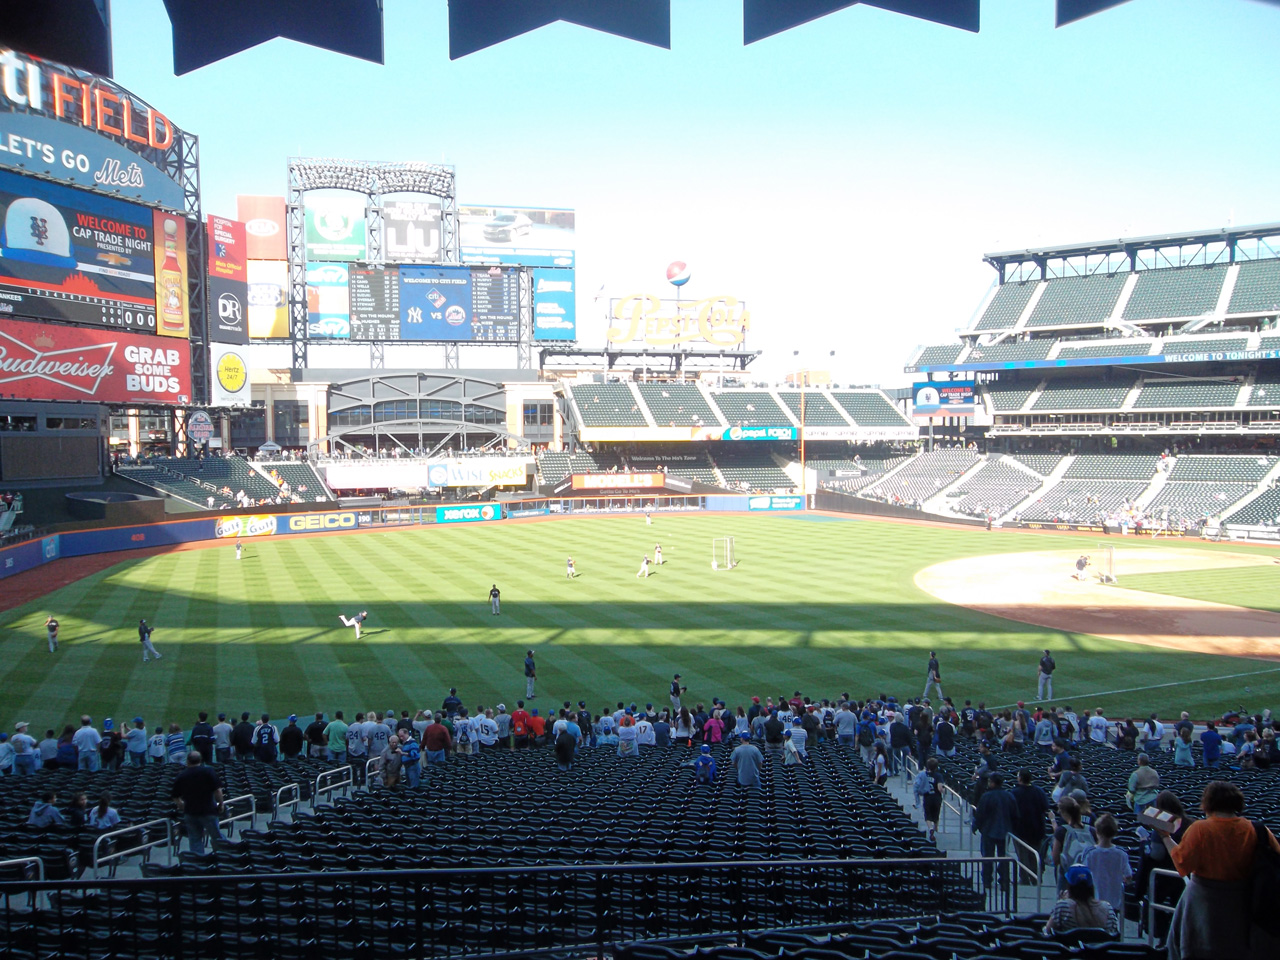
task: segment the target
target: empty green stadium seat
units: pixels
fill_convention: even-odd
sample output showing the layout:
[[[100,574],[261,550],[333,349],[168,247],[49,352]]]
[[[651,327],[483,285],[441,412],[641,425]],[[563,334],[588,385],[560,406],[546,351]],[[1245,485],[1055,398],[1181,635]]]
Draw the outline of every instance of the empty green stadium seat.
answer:
[[[719,424],[718,417],[708,404],[698,387],[691,384],[669,383],[647,383],[638,385],[638,389],[657,426],[689,425],[694,426],[715,426]]]
[[[849,426],[848,422],[826,396],[817,390],[804,391],[804,424],[815,426]],[[779,391],[779,396],[795,415],[797,421],[800,420],[801,402],[801,391],[795,390]]]
[[[1215,308],[1227,271],[1226,264],[1207,266],[1198,265],[1140,271],[1133,291],[1123,311],[1124,320],[1136,321],[1195,316],[1209,312]]]
[[[950,364],[955,362],[963,348],[963,343],[947,344],[926,346],[913,363],[917,366]]]
[[[832,397],[848,414],[857,424],[865,426],[910,426],[910,421],[879,391],[833,391]]]
[[[1170,475],[1170,481],[1255,482],[1260,481],[1275,466],[1276,458],[1268,456],[1234,456],[1180,455]]]
[[[1045,388],[1032,405],[1031,410],[1112,410],[1120,408],[1135,381],[1131,380],[1109,381],[1093,381],[1060,379],[1047,381]]]
[[[647,426],[648,422],[627,384],[591,384],[575,386],[566,390],[575,402],[584,426]]]
[[[1054,341],[1047,339],[1040,340],[1008,341],[989,346],[977,345],[972,347],[966,359],[966,363],[990,363],[1011,362],[1046,359]]]
[[[1134,404],[1134,409],[1151,409],[1182,408],[1193,409],[1234,406],[1241,387],[1240,383],[1215,381],[1173,380],[1146,380],[1143,385]]]
[[[1097,274],[1088,276],[1051,279],[1028,319],[1026,326],[1033,327],[1100,323],[1111,315],[1128,275],[1128,273],[1111,275]]]
[[[974,329],[981,331],[1003,330],[1014,327],[1039,283],[1035,280],[1007,282],[1001,285]]]
[[[1280,311],[1280,259],[1269,259],[1241,263],[1227,311],[1229,314]]]
[[[1152,341],[1134,340],[1125,340],[1100,343],[1072,343],[1061,346],[1057,355],[1057,359],[1071,359],[1132,356],[1145,355],[1151,353]]]
[[[1064,479],[1073,479],[1138,480],[1149,481],[1155,474],[1160,458],[1154,455],[1136,454],[1091,454],[1077,456],[1064,475]]]
[[[791,424],[791,420],[768,392],[757,390],[727,390],[714,395],[715,402],[730,425],[778,425],[785,426]]]

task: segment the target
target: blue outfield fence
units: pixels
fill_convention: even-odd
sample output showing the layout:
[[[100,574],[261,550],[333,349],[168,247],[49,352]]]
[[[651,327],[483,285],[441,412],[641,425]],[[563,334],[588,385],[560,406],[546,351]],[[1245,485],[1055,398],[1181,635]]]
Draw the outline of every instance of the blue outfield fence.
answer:
[[[192,519],[172,520],[159,523],[70,531],[17,544],[0,550],[0,579],[21,573],[58,559],[214,540],[256,539],[262,537],[355,530],[359,528],[464,523],[488,523],[539,516],[557,517],[613,513],[775,510],[804,510],[804,497],[749,497],[745,495],[629,496],[598,495],[572,498],[534,498],[500,502],[409,505],[404,503],[379,506],[269,514],[212,514]]]

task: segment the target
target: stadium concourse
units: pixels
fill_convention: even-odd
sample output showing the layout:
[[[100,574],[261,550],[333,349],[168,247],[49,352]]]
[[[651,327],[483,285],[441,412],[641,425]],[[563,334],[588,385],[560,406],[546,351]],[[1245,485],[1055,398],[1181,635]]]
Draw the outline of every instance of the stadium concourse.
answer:
[[[44,957],[51,937],[63,957],[107,957],[100,944],[118,944],[130,956],[282,957],[432,956],[603,947],[619,956],[679,956],[683,947],[633,942],[694,937],[701,955],[766,956],[780,949],[830,950],[843,956],[1064,957],[1076,943],[1096,957],[1148,957],[1138,934],[1164,937],[1158,914],[1144,911],[1142,885],[1098,892],[1112,901],[1112,931],[1129,930],[1131,943],[1072,927],[1046,940],[1041,874],[1063,874],[1063,863],[1048,865],[1053,819],[1016,825],[1025,847],[987,846],[987,804],[981,798],[1004,791],[994,772],[1030,771],[1024,794],[1070,793],[1100,826],[1106,812],[1119,824],[1118,846],[1136,875],[1150,877],[1153,855],[1138,830],[1137,806],[1162,787],[1189,812],[1209,781],[1229,781],[1243,792],[1249,813],[1280,832],[1280,755],[1270,714],[1229,713],[1206,724],[1105,718],[1069,706],[991,709],[972,698],[816,697],[764,689],[749,704],[683,704],[674,715],[647,703],[588,710],[584,701],[527,712],[522,700],[511,711],[461,706],[466,691],[452,691],[437,708],[273,719],[245,713],[124,737],[108,720],[100,731],[88,717],[32,748],[44,758],[0,779],[0,855],[10,876],[2,931],[7,957]],[[212,850],[177,853],[193,819],[176,814],[170,802],[179,774],[203,755],[228,801]],[[973,830],[984,834],[984,851],[1017,858],[984,864],[973,858]],[[636,805],[660,800],[663,815],[643,815]],[[37,878],[94,877],[46,887]]]

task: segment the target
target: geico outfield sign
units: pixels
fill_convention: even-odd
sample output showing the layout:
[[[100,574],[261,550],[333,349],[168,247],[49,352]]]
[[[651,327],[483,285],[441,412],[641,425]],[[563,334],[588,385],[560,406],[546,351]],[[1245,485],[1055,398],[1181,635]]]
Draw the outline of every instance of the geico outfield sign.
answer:
[[[287,517],[287,528],[290,533],[323,531],[355,528],[358,524],[357,515],[353,512],[343,512],[341,513],[307,514],[291,515]]]
[[[487,503],[485,504],[470,504],[446,506],[437,506],[436,511],[436,523],[442,523],[482,522],[502,519],[502,510],[499,504]]]
[[[635,294],[614,301],[612,312],[613,323],[607,333],[609,342],[620,344],[640,341],[650,346],[667,346],[690,342],[703,342],[711,346],[727,348],[741,345],[750,326],[750,314],[745,303],[732,296],[721,296],[686,302],[663,300],[653,295]]]

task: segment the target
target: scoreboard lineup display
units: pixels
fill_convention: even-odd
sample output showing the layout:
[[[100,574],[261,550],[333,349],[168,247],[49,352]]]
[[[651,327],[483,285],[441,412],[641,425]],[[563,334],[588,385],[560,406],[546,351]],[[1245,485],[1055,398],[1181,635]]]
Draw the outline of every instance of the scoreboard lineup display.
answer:
[[[359,340],[518,342],[519,336],[519,269],[512,267],[473,268],[462,266],[374,266],[352,265],[349,276],[350,339]]]

